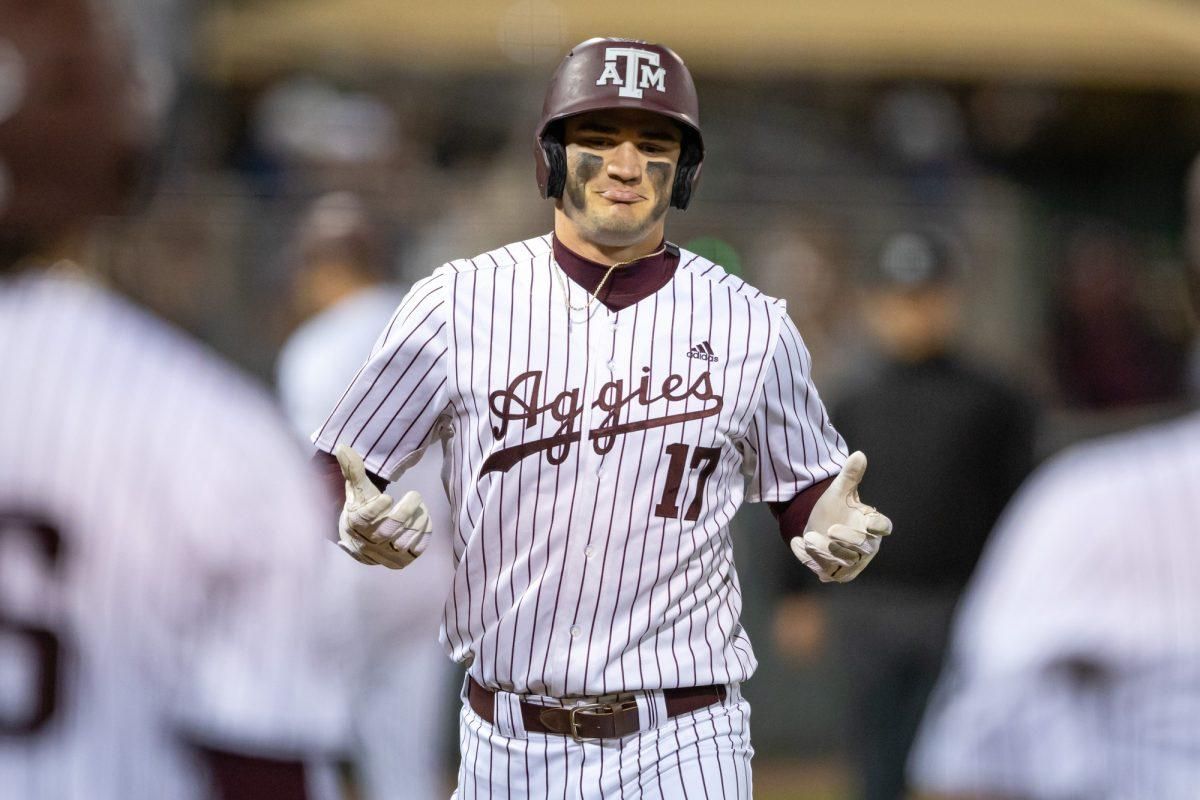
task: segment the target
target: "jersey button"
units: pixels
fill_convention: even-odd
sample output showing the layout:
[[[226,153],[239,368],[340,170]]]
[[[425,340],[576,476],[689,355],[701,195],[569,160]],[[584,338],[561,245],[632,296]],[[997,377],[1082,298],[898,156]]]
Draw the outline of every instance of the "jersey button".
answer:
[[[615,360],[611,360],[607,362],[607,367],[610,372],[615,371],[616,365]]]
[[[587,558],[590,559],[595,555],[595,550],[593,546],[590,545],[585,548],[584,553]]]
[[[581,634],[581,630],[579,626],[572,626],[569,631],[572,638],[578,638]]]

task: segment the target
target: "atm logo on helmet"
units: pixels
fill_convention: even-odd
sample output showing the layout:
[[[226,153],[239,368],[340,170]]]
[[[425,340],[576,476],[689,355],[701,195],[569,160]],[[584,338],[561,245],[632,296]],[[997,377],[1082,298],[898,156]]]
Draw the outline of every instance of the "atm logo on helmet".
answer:
[[[639,98],[643,97],[643,90],[653,88],[660,92],[666,92],[665,84],[666,70],[660,64],[660,55],[654,52],[628,47],[614,47],[605,49],[605,66],[595,85],[602,86],[611,83],[619,87],[618,94],[623,97]],[[625,63],[624,75],[618,70],[618,62],[623,59]]]

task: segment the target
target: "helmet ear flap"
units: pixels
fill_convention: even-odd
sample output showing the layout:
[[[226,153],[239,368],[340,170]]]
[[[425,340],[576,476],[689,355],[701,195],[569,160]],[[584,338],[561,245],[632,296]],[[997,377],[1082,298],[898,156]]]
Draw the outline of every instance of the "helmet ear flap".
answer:
[[[565,147],[559,138],[547,132],[541,141],[541,145],[548,170],[545,193],[546,197],[560,198],[563,194],[567,172],[567,161]]]
[[[685,135],[684,145],[676,169],[670,204],[681,210],[685,210],[689,204],[695,186],[698,181],[702,162],[702,152],[691,138]]]
[[[670,205],[681,210],[686,209],[690,201],[696,173],[699,169],[699,164],[680,164],[677,168],[670,201]]]

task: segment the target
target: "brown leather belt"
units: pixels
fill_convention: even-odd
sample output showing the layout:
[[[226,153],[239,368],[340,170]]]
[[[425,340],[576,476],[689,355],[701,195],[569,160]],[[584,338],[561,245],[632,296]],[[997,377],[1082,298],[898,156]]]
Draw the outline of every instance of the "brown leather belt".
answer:
[[[607,703],[585,704],[567,708],[539,705],[524,701],[519,702],[525,730],[530,732],[571,736],[577,740],[619,738],[641,731],[636,700],[629,699]],[[663,690],[667,715],[673,717],[694,711],[724,700],[726,693],[725,687],[720,685],[704,686]],[[494,724],[494,698],[496,693],[479,685],[473,678],[468,678],[468,701],[475,713],[490,724]]]

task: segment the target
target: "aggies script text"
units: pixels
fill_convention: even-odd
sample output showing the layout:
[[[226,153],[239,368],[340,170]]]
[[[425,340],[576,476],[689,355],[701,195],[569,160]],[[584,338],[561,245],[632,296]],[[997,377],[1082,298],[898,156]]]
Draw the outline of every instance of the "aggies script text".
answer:
[[[651,394],[649,367],[642,367],[643,376],[632,391],[626,393],[623,379],[602,384],[591,407],[608,413],[588,436],[596,453],[602,455],[610,451],[617,437],[632,432],[700,419],[718,414],[723,407],[722,397],[714,394],[709,371],[702,372],[686,389],[684,376],[672,374],[665,378],[658,393]],[[515,377],[506,389],[489,394],[490,411],[499,423],[491,428],[497,441],[505,437],[510,422],[524,420],[526,429],[536,425],[544,413],[548,413],[560,425],[552,436],[496,450],[482,464],[481,475],[493,471],[505,472],[525,457],[545,451],[547,464],[561,465],[582,435],[576,424],[585,410],[580,400],[581,389],[568,389],[542,403],[542,370],[531,370]],[[670,414],[642,420],[621,422],[622,412],[633,403],[648,406],[663,400],[668,404],[691,399],[710,404],[704,409]]]

